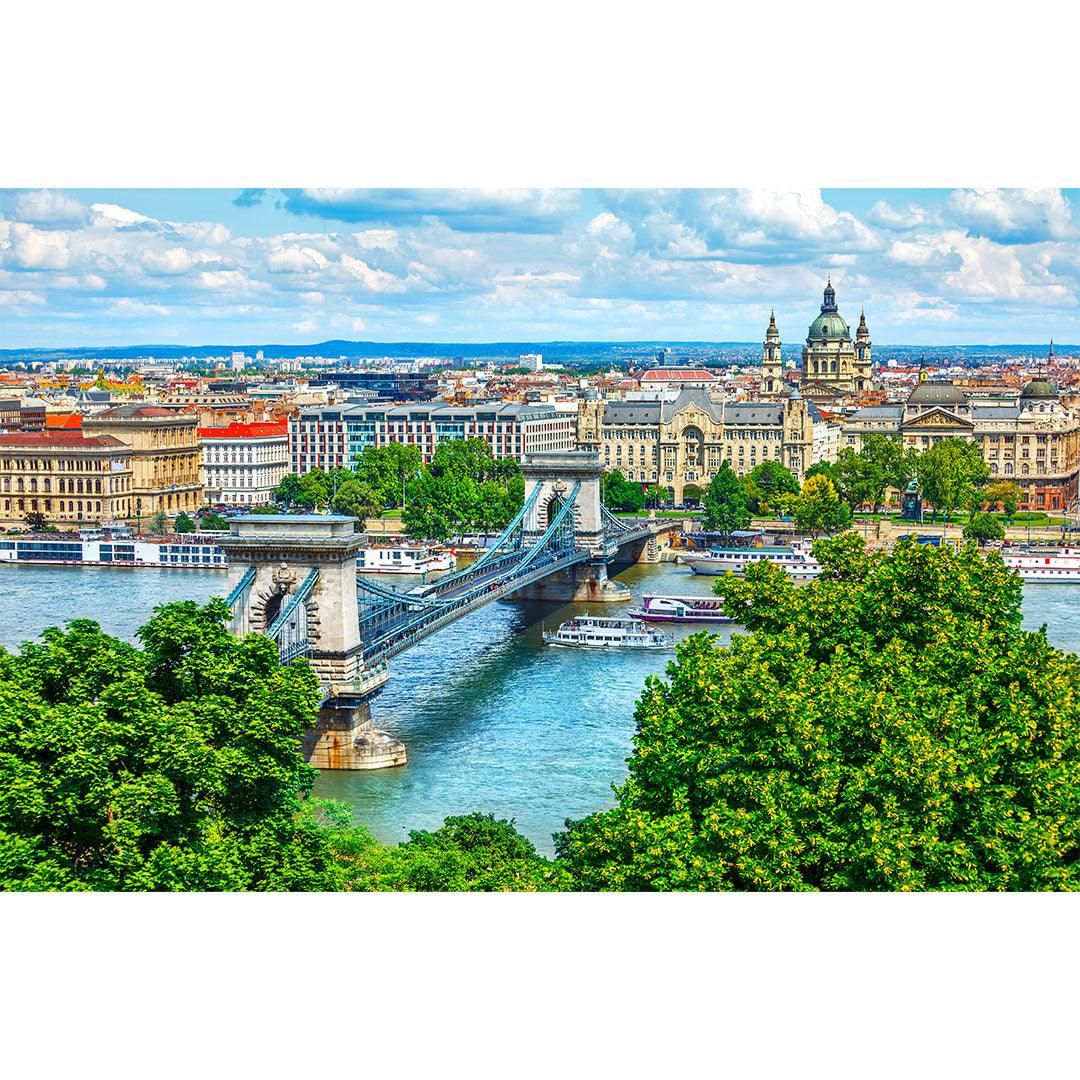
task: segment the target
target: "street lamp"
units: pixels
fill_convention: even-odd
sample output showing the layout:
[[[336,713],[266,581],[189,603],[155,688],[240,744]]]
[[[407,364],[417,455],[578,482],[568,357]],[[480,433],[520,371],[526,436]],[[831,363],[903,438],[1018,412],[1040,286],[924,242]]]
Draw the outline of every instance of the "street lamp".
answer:
[[[141,534],[141,520],[142,502],[141,497],[136,497],[136,504],[137,526],[137,536]]]

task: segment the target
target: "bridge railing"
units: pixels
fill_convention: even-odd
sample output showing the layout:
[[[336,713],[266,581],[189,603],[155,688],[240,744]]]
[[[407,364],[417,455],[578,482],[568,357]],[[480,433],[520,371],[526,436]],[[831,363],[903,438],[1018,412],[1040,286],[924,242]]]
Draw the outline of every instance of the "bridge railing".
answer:
[[[309,644],[308,637],[306,599],[314,589],[319,573],[315,567],[308,574],[298,588],[287,600],[281,611],[267,631],[267,635],[277,641],[282,663],[288,663],[307,652]]]

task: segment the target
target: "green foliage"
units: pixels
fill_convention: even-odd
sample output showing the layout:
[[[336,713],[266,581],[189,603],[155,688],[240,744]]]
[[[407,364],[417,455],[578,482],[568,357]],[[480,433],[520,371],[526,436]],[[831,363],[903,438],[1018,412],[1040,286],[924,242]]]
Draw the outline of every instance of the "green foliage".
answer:
[[[765,514],[777,509],[777,497],[785,495],[793,495],[799,493],[799,483],[793,474],[781,462],[769,460],[759,464],[749,473],[744,482],[750,509],[753,514]]]
[[[169,520],[165,511],[159,509],[151,518],[147,526],[147,530],[150,534],[157,535],[165,535],[169,530]]]
[[[989,470],[976,443],[950,436],[934,444],[917,458],[918,477],[924,497],[936,510],[944,512],[946,518],[968,498],[971,488],[985,482],[989,475]]]
[[[293,474],[286,474],[274,490],[273,495],[275,501],[283,503],[288,507],[295,505],[299,505],[304,493],[300,476]]]
[[[744,529],[749,525],[751,518],[744,487],[728,462],[724,461],[708,486],[703,501],[703,528],[707,531],[717,531],[728,536],[734,530]]]
[[[204,516],[200,523],[200,529],[204,531],[229,531],[229,521],[218,513],[211,513]]]
[[[180,534],[193,532],[197,529],[194,521],[186,512],[181,511],[177,516],[173,524],[173,529],[174,533]]]
[[[369,484],[351,477],[338,485],[330,506],[335,512],[358,518],[358,529],[362,530],[367,518],[380,516],[382,508],[378,496]]]
[[[469,892],[514,891],[550,891],[567,887],[569,878],[561,868],[538,855],[533,844],[516,831],[513,822],[497,821],[492,815],[476,814],[447,818],[443,826],[434,832],[412,831],[407,842],[395,847],[381,847],[363,833],[340,831],[332,841],[340,862],[341,888],[369,891],[444,891]]]
[[[704,494],[702,489],[697,484],[686,484],[683,490],[683,503],[687,505],[699,505]]]
[[[981,503],[983,507],[989,508],[1000,505],[1007,521],[1015,518],[1019,504],[1023,499],[1023,492],[1020,486],[1014,482],[1002,480],[989,484],[981,490]]]
[[[297,816],[315,774],[301,759],[297,740],[314,718],[321,691],[307,663],[281,666],[275,644],[263,636],[234,637],[224,625],[231,612],[218,599],[202,607],[192,601],[162,606],[140,633],[142,650],[105,634],[89,619],[44,631],[42,644],[24,644],[17,655],[0,654],[0,890],[265,890],[326,888],[333,880],[329,840]]]
[[[981,512],[973,515],[970,521],[964,529],[963,534],[965,538],[982,541],[993,540],[1002,540],[1005,536],[1004,526],[992,513]]]
[[[645,496],[641,485],[627,481],[620,470],[616,469],[604,473],[602,480],[602,496],[604,505],[611,511],[634,512],[642,510],[645,504]]]
[[[1059,890],[1080,886],[1080,660],[1051,648],[1044,634],[1021,630],[1021,584],[996,555],[901,543],[891,555],[867,553],[858,537],[850,534],[814,544],[826,573],[808,585],[795,585],[784,572],[764,561],[717,584],[728,610],[749,629],[724,649],[703,633],[684,640],[665,680],[651,677],[637,708],[634,753],[615,808],[569,824],[557,841],[560,860],[578,888],[645,890]]]
[[[863,435],[861,448],[857,452],[849,448],[842,450],[830,476],[842,497],[854,506],[870,504],[877,513],[889,488],[902,491],[915,474],[918,455],[913,450],[905,450],[901,438],[876,433]]]
[[[417,476],[422,466],[422,456],[419,447],[396,443],[391,443],[382,447],[366,446],[355,462],[354,467],[358,478],[369,486],[374,493],[377,504],[381,507],[396,507],[402,505],[403,492],[408,481]]]
[[[793,507],[794,519],[798,530],[815,537],[822,533],[833,533],[847,527],[851,520],[850,507],[840,499],[831,480],[826,475],[816,475],[805,482]]]
[[[650,508],[655,509],[665,500],[666,496],[665,492],[657,484],[652,484],[647,487],[644,493],[645,505]]]
[[[30,511],[25,516],[25,521],[27,528],[32,532],[37,532],[44,531],[47,526],[47,520],[44,514],[39,511]]]
[[[406,532],[412,537],[429,541],[446,542],[468,532],[493,533],[504,528],[524,502],[524,480],[518,463],[511,458],[494,461],[489,444],[481,439],[448,440],[437,447],[429,469],[422,471],[409,485],[402,520]]]

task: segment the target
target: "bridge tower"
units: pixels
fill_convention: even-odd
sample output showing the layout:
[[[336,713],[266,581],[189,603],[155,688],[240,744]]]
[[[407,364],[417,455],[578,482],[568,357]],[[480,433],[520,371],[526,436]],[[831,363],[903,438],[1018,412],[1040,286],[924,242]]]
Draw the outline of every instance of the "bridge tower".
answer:
[[[601,496],[602,467],[599,453],[592,451],[550,451],[527,454],[521,466],[525,482],[525,500],[527,505],[534,490],[539,487],[539,495],[523,522],[523,541],[526,547],[536,542],[557,514],[575,483],[580,485],[574,508],[575,540],[578,546],[590,550],[594,556],[589,560],[552,574],[515,592],[511,599],[602,602],[627,601],[631,595],[627,587],[608,579],[607,569],[615,557],[615,549],[606,536]]]
[[[277,639],[283,663],[306,655],[326,695],[316,723],[303,739],[304,758],[316,768],[373,769],[406,763],[405,745],[387,734],[373,730],[369,702],[387,681],[386,668],[365,669],[359,628],[356,588],[357,553],[367,540],[354,530],[354,518],[337,515],[245,515],[232,519],[230,535],[219,539],[229,558],[229,598],[234,612],[233,631],[238,634],[258,631]]]

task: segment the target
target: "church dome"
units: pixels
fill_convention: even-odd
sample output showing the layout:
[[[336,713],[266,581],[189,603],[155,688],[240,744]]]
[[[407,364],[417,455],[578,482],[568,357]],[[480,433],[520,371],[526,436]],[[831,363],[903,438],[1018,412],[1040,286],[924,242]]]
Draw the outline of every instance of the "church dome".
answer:
[[[825,339],[850,341],[850,331],[847,323],[838,312],[823,312],[810,324],[808,338],[813,341],[819,341]]]
[[[1051,383],[1044,379],[1034,379],[1025,385],[1020,395],[1022,399],[1057,399],[1058,395],[1057,391]]]
[[[908,404],[931,405],[959,405],[967,403],[966,395],[951,382],[937,382],[925,381],[919,383],[908,398]]]

